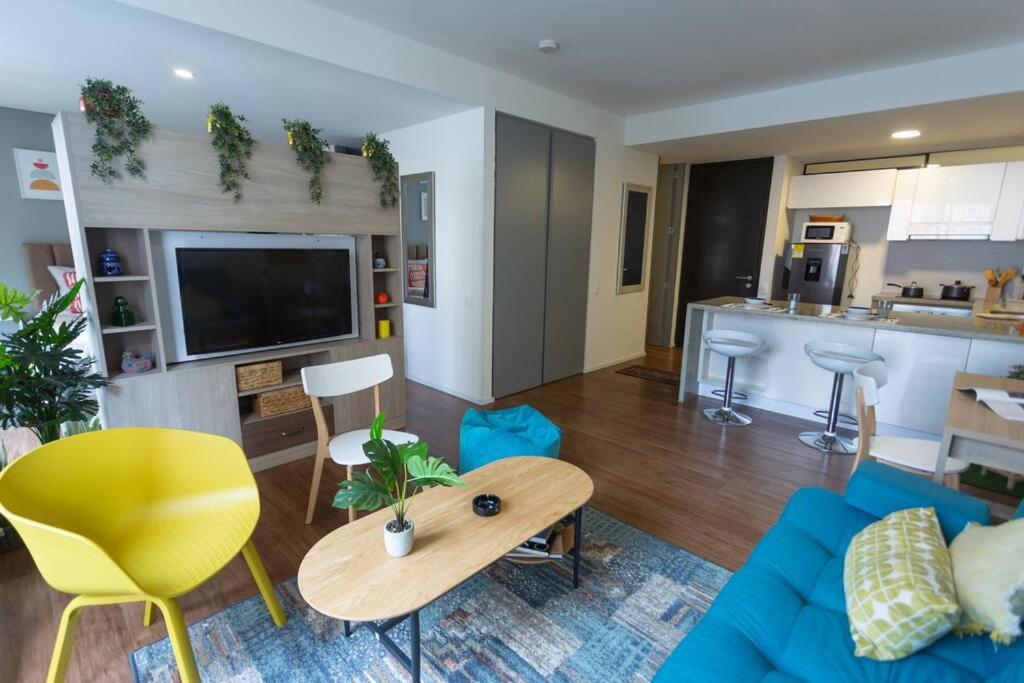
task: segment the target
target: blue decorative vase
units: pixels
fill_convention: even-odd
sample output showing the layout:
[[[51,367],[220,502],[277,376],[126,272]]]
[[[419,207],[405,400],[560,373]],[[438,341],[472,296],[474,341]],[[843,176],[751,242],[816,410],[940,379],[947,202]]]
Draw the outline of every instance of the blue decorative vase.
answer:
[[[119,276],[123,274],[120,256],[117,252],[111,249],[106,249],[99,255],[99,272],[104,276]]]

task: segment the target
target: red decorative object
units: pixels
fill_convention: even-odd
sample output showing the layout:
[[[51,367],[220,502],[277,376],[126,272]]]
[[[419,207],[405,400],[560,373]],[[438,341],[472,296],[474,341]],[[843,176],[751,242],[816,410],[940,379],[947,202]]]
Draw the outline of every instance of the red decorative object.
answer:
[[[390,298],[387,292],[383,291],[380,291],[376,294],[375,299],[377,304],[385,304],[389,302]]]

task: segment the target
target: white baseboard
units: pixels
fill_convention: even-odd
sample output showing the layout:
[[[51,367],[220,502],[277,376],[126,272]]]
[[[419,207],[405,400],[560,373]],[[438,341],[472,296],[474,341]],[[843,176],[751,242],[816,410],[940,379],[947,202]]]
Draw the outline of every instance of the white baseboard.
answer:
[[[456,397],[473,403],[479,405],[487,405],[494,402],[494,397],[482,398],[464,393],[425,379],[412,376],[407,373],[406,379]]]
[[[633,354],[619,359],[599,364],[584,368],[584,373],[588,373],[603,369],[628,362],[643,358],[646,356],[646,352],[642,352],[637,354]]]

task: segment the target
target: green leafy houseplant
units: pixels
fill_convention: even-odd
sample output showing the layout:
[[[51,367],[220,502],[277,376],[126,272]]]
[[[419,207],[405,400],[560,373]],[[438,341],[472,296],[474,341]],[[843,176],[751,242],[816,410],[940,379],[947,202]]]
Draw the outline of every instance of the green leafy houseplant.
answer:
[[[47,301],[37,315],[31,316],[24,309],[31,296],[6,287],[0,287],[0,317],[18,322],[19,328],[0,337],[0,428],[24,427],[32,430],[43,444],[61,438],[61,428],[64,423],[91,420],[99,410],[94,391],[109,384],[106,378],[94,371],[93,360],[71,346],[86,328],[85,316],[57,323],[57,316],[67,309],[78,295],[84,282],[79,280],[64,296],[57,294]]]
[[[397,206],[399,198],[398,164],[390,150],[390,144],[388,140],[373,132],[368,132],[363,138],[361,151],[363,156],[369,160],[375,178],[380,184],[380,205],[385,208]]]
[[[241,198],[241,179],[249,179],[247,163],[252,154],[254,143],[253,137],[244,125],[246,118],[242,114],[235,115],[224,102],[219,102],[211,106],[207,118],[208,132],[212,135],[211,144],[217,150],[220,170],[219,178],[224,193],[232,192],[236,202]]]
[[[321,169],[331,160],[327,150],[328,143],[322,135],[322,129],[313,128],[309,121],[298,119],[282,119],[284,129],[287,134],[288,143],[296,152],[298,163],[305,170],[310,173],[309,189],[311,200],[320,205],[322,197]]]
[[[92,148],[94,159],[90,166],[92,175],[109,184],[121,177],[120,172],[111,163],[118,157],[124,156],[124,170],[132,177],[143,177],[145,169],[144,161],[137,153],[136,146],[151,133],[151,124],[141,111],[142,102],[125,86],[113,84],[110,80],[88,78],[81,88],[80,104],[88,122],[95,126],[95,138]]]
[[[385,505],[390,505],[396,518],[388,523],[387,530],[399,533],[410,526],[406,516],[410,498],[425,485],[462,487],[466,485],[449,465],[440,458],[428,455],[428,445],[422,441],[397,445],[382,438],[384,414],[379,413],[370,429],[370,440],[363,445],[363,451],[371,463],[366,472],[355,472],[352,480],[341,481],[333,505],[337,508],[354,507],[361,510],[375,510]]]
[[[1007,378],[1015,379],[1019,379],[1024,380],[1024,364],[1016,364],[1012,365],[1009,373]]]

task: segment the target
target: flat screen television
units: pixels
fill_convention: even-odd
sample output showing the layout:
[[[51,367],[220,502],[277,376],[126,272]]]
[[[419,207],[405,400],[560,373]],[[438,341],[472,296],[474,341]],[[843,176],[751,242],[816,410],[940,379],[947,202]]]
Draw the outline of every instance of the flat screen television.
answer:
[[[162,257],[162,295],[170,314],[169,324],[164,325],[168,363],[313,342],[358,336],[358,317],[355,278],[354,239],[343,236],[263,235],[231,233],[194,233],[173,231],[162,233],[159,240]]]

